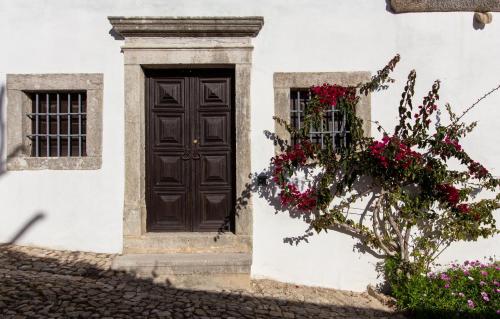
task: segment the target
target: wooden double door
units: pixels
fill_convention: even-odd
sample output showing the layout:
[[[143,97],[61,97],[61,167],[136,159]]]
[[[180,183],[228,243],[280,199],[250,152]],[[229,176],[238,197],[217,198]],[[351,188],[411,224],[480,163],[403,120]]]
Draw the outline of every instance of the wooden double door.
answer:
[[[167,70],[146,72],[146,121],[147,125],[146,152],[146,180],[147,230],[154,232],[187,231],[214,231],[231,228],[233,223],[234,171],[234,69],[204,69],[176,70]]]

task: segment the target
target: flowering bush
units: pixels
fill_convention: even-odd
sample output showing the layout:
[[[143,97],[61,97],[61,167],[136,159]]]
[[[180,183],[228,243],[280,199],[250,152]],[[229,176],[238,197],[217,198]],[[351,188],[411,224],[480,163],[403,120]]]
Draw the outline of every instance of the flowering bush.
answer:
[[[427,270],[440,253],[452,243],[459,240],[472,241],[482,237],[488,237],[497,233],[493,213],[500,205],[499,180],[493,177],[485,167],[471,158],[460,144],[460,140],[473,130],[477,123],[466,125],[461,120],[482,98],[458,117],[447,104],[445,108],[450,120],[445,124],[441,124],[439,100],[440,81],[436,81],[418,107],[414,108],[413,96],[416,77],[415,70],[410,73],[398,108],[399,122],[390,133],[376,122],[378,130],[383,133],[382,138],[376,140],[365,135],[362,128],[363,121],[355,114],[360,95],[387,88],[387,84],[393,82],[389,75],[399,61],[399,55],[393,58],[369,83],[361,83],[354,87],[343,87],[333,84],[312,87],[310,91],[312,96],[305,109],[304,122],[298,130],[282,119],[274,118],[277,122],[285,126],[296,142],[271,160],[273,168],[273,180],[280,189],[279,195],[282,206],[313,216],[312,225],[316,231],[338,230],[352,235],[359,239],[362,245],[380,253],[388,261],[398,265],[397,270],[407,276]],[[321,148],[309,141],[309,129],[313,127],[318,129],[325,124],[325,114],[332,106],[344,115],[349,129],[350,147],[336,148],[331,138],[325,135],[325,147]],[[306,166],[318,172],[308,189],[302,191],[289,179]],[[347,214],[353,204],[366,197],[370,197],[366,210],[370,215],[363,215],[358,221]],[[476,199],[478,190],[489,190],[494,197],[487,199]],[[456,169],[449,166],[450,161],[459,162],[460,168]],[[435,114],[436,122],[431,126]]]
[[[500,318],[500,265],[496,263],[483,263],[477,261],[466,261],[462,264],[452,264],[451,267],[441,272],[432,272],[413,275],[409,278],[401,278],[395,282],[393,293],[397,299],[398,307],[407,309],[418,317],[425,318],[441,318],[445,316],[449,318]]]

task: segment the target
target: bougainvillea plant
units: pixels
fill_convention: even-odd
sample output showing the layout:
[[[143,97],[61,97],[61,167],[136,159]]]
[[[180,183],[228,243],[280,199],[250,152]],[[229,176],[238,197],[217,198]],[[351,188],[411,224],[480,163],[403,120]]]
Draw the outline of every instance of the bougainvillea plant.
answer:
[[[357,104],[361,95],[387,88],[388,84],[394,81],[389,76],[400,59],[398,54],[367,83],[362,83],[352,87],[343,87],[333,84],[310,87],[311,97],[305,109],[304,122],[299,130],[292,127],[286,120],[274,118],[279,124],[284,125],[296,144],[285,146],[283,152],[271,159],[273,178],[280,190],[279,195],[282,206],[312,216],[312,226],[316,231],[337,230],[353,235],[360,240],[362,245],[378,252],[384,257],[396,260],[401,270],[408,273],[426,270],[443,250],[456,241],[474,241],[481,237],[489,237],[497,233],[493,212],[499,207],[500,197],[498,190],[500,184],[483,165],[472,159],[460,145],[460,141],[477,126],[475,122],[468,125],[462,122],[462,117],[478,103],[473,105],[460,116],[454,114],[449,105],[444,106],[450,119],[446,124],[441,124],[439,98],[440,81],[436,81],[420,103],[414,106],[415,70],[410,73],[398,108],[399,122],[390,133],[375,122],[383,136],[378,140],[367,136],[362,130],[363,120],[356,115]],[[326,123],[324,114],[333,107],[344,115],[349,129],[349,147],[334,147],[335,142],[326,135],[324,148],[309,140],[309,127],[319,128]],[[305,167],[317,172],[307,190],[302,190],[292,181],[292,177]],[[348,210],[361,202],[366,202],[367,215],[359,219],[349,218]],[[476,196],[481,189],[494,194],[487,199]],[[495,91],[498,87],[478,101]]]

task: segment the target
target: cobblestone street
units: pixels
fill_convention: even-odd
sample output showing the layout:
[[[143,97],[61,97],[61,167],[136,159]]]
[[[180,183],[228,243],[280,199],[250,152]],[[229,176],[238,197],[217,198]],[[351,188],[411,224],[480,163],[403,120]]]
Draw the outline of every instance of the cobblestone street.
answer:
[[[113,255],[76,252],[56,251],[16,246],[1,246],[0,251],[0,318],[175,318],[401,318],[365,293],[355,293],[282,284],[271,281],[254,281],[249,291],[201,291],[178,289],[146,279],[137,278],[132,274],[109,270]]]

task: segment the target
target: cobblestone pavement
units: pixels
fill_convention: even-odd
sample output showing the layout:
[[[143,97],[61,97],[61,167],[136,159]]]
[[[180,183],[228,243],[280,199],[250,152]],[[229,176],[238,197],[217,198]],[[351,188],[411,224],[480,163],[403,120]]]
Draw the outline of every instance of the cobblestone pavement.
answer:
[[[0,246],[0,318],[175,318],[402,318],[365,294],[298,286],[279,283],[272,281],[254,281],[251,289],[244,291],[202,291],[177,289],[145,279],[136,278],[133,274],[109,270],[113,255],[49,250],[17,246],[4,246]]]

